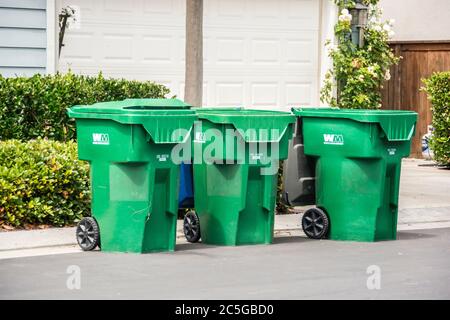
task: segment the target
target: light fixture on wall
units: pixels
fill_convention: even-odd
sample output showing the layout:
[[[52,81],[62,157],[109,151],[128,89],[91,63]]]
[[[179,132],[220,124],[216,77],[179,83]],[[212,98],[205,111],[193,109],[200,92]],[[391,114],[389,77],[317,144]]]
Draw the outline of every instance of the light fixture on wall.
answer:
[[[356,45],[360,47],[360,48],[364,46],[364,30],[367,25],[368,21],[368,8],[363,2],[363,0],[356,0],[355,7],[349,10],[352,17],[351,27],[352,29],[352,42]]]

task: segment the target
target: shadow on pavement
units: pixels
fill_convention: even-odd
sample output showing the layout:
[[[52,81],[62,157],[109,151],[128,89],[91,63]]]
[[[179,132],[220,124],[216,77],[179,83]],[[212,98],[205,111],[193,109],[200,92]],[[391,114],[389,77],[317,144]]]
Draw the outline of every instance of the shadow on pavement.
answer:
[[[249,247],[258,246],[268,246],[281,244],[298,243],[317,241],[318,240],[312,240],[305,237],[295,236],[285,236],[281,237],[275,237],[272,244],[264,245],[266,244],[246,245],[240,245],[235,247],[244,247],[251,246]],[[198,243],[187,243],[177,244],[175,251],[186,251],[190,250],[209,249],[221,247],[228,248],[236,248],[232,246],[219,246],[202,244],[201,242]]]
[[[184,251],[195,250],[206,249],[217,248],[217,246],[203,244],[200,242],[196,243],[188,243],[176,244],[175,251]]]
[[[406,231],[398,231],[397,236],[398,241],[413,240],[421,239],[434,238],[437,236],[432,234],[422,232]]]
[[[280,237],[274,238],[273,244],[277,245],[278,244],[297,243],[310,242],[314,242],[318,240],[315,240],[309,239],[305,237],[295,236],[288,236],[284,237]]]

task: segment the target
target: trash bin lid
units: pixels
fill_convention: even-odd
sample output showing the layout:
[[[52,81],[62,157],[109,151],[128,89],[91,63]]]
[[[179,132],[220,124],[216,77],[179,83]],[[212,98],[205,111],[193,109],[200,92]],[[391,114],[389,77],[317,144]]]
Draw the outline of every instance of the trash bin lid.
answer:
[[[264,121],[261,119],[277,119],[274,121],[286,121],[286,119],[294,121],[294,118],[290,112],[267,110],[247,109],[240,107],[228,107],[226,108],[199,108],[193,109],[198,113],[199,118],[208,120],[212,122],[219,123],[229,123],[237,120],[250,119],[253,125],[259,121]]]
[[[174,99],[176,98],[171,99],[155,98],[145,98],[143,99],[128,99],[122,100],[126,103],[132,105],[131,108],[139,108],[144,109],[149,107],[154,108],[165,108],[186,109],[190,109],[192,106],[179,99]]]
[[[189,105],[177,99],[125,99],[127,100],[96,103],[91,105],[78,105],[67,109],[69,117],[80,119],[87,119],[110,120],[123,124],[127,124],[131,125],[136,124],[142,125],[151,137],[155,143],[175,143],[184,141],[191,131],[193,123],[197,118],[195,111],[191,110]],[[173,132],[179,129],[184,129],[186,134],[176,137],[172,136]]]
[[[230,124],[240,131],[243,137],[246,142],[275,142],[280,140],[289,128],[289,125],[295,122],[295,117],[289,112],[265,110],[246,109],[242,108],[200,108],[195,109],[199,118],[218,124]]]
[[[70,113],[97,113],[106,114],[128,114],[135,113],[139,114],[152,113],[152,111],[165,109],[176,110],[181,110],[190,109],[191,106],[178,99],[124,99],[126,100],[116,101],[101,102],[90,105],[76,105],[69,109],[69,115],[73,117]]]
[[[343,119],[347,119],[359,122],[368,123],[379,123],[389,141],[406,141],[411,139],[415,132],[415,125],[417,121],[417,112],[398,110],[358,110],[350,109],[328,108],[293,108],[292,111],[296,116],[303,117],[328,118]]]

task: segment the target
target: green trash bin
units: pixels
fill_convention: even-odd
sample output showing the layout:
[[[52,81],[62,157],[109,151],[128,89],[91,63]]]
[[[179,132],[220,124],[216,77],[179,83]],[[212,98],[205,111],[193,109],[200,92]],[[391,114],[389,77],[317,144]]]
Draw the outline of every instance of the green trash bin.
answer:
[[[410,155],[411,139],[414,135],[417,113],[406,111],[356,110],[294,108],[293,113],[300,118],[304,143],[304,152],[315,163],[316,189],[316,201],[317,209],[312,209],[306,212],[302,224],[306,234],[312,238],[322,238],[328,235],[329,239],[369,242],[396,239],[400,174],[402,158]],[[329,231],[323,230],[329,225]]]
[[[178,203],[179,164],[171,158],[172,147],[190,140],[193,124],[197,117],[194,111],[190,110],[188,105],[176,99],[132,99],[122,101],[99,103],[86,106],[75,106],[67,110],[69,115],[76,119],[79,158],[90,162],[92,199],[91,217],[82,219],[77,228],[77,239],[83,250],[92,250],[98,243],[103,251],[143,253],[157,251],[173,251],[175,246]]]
[[[231,246],[249,244],[268,244],[272,242],[273,236],[274,214],[277,189],[277,176],[279,165],[279,160],[287,157],[288,143],[292,136],[292,128],[295,118],[292,114],[284,112],[236,109],[196,109],[199,119],[194,126],[194,162],[193,167],[195,208],[200,222],[202,243]]]

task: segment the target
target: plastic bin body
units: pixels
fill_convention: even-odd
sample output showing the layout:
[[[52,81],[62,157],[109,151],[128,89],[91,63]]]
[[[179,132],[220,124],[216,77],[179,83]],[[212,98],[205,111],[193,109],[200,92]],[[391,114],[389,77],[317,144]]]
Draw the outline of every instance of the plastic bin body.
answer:
[[[287,158],[288,143],[292,136],[292,125],[295,119],[290,113],[252,110],[242,110],[198,109],[199,121],[194,126],[194,186],[195,208],[200,220],[202,243],[231,246],[249,244],[272,244],[273,236],[275,201],[277,189],[277,176],[280,160]],[[213,152],[214,143],[221,142],[224,148],[222,152]]]
[[[330,109],[316,110],[318,109],[293,109],[294,114],[301,117],[305,154],[315,161],[315,179],[316,206],[326,211],[330,219],[330,227],[329,238],[335,240],[364,241],[396,240],[397,229],[399,188],[402,158],[410,155],[411,139],[414,135],[417,113],[407,111],[349,110]]]
[[[145,253],[156,251],[173,251],[175,247],[178,201],[179,165],[171,160],[171,151],[175,145],[184,141],[191,135],[193,122],[197,119],[195,112],[181,107],[168,106],[170,110],[166,109],[165,104],[158,99],[153,107],[152,100],[129,100],[85,106],[75,106],[69,110],[69,115],[76,118],[79,159],[89,161],[91,170],[92,214],[99,224],[101,251]],[[183,131],[178,135],[174,135],[174,131],[179,129]]]

